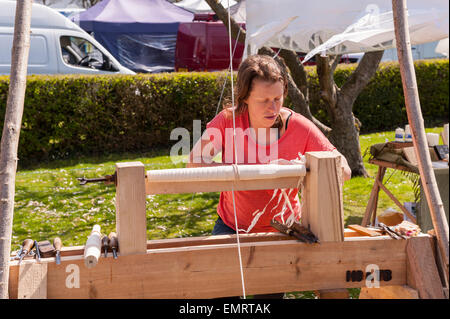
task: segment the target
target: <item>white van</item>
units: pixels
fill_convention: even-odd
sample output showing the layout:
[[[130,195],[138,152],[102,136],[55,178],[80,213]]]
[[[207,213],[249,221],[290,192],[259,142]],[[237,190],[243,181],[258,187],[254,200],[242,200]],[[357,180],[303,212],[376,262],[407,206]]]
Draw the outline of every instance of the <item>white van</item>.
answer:
[[[28,64],[28,74],[71,74],[75,73],[94,74],[135,74],[134,72],[124,67],[102,46],[92,37],[78,26],[58,12],[48,7],[37,4],[32,4],[30,50]],[[10,74],[16,2],[7,0],[0,0],[0,74]]]

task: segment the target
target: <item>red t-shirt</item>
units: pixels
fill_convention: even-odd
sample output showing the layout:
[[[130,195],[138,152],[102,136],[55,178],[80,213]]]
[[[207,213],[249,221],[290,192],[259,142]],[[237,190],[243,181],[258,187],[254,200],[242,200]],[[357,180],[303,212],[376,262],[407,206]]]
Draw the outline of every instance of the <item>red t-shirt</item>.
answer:
[[[303,116],[289,109],[283,108],[291,112],[287,129],[280,139],[270,145],[261,145],[256,143],[253,135],[248,134],[249,125],[248,112],[235,117],[237,159],[239,164],[265,164],[276,159],[283,159],[290,160],[299,159],[299,153],[304,154],[311,151],[331,151],[335,149],[322,132],[310,121]],[[277,231],[269,225],[272,217],[283,211],[286,217],[291,215],[291,211],[279,189],[269,190],[234,191],[238,226],[240,231],[255,233],[260,232],[272,232]],[[235,163],[234,157],[233,134],[233,119],[231,113],[228,117],[225,109],[207,124],[207,133],[215,149],[222,152],[222,162],[230,164]],[[225,191],[221,193],[217,211],[223,222],[231,228],[236,229],[235,223],[232,192]],[[298,194],[298,189],[289,189],[287,193],[296,217],[300,218],[300,204]]]

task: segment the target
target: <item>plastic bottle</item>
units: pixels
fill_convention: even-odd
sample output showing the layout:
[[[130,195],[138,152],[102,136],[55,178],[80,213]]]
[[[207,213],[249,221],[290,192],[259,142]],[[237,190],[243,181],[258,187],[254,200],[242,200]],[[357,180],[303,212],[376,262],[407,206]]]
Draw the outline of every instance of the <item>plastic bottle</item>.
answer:
[[[397,128],[395,131],[395,142],[404,142],[404,130],[401,128]]]
[[[410,130],[410,126],[408,125],[406,125],[405,128],[405,142],[412,142],[412,135]]]

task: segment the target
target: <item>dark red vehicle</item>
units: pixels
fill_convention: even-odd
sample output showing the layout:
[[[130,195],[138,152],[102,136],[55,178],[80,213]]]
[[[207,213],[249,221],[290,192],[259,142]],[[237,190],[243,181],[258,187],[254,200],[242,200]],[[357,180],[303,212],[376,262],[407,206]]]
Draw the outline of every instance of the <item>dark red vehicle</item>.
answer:
[[[222,22],[218,21],[196,21],[188,23],[180,23],[178,31],[175,54],[175,72],[188,71],[215,71],[227,69],[229,68],[230,59],[228,30]],[[232,39],[232,47],[234,51],[233,62],[233,69],[237,69],[241,61],[244,49],[244,45]]]

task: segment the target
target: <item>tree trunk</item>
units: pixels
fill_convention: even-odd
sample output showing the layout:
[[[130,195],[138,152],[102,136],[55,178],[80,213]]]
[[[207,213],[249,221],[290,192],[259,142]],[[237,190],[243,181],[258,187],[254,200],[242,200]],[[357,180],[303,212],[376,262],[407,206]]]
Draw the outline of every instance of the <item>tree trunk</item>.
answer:
[[[327,136],[335,147],[345,156],[352,171],[352,176],[362,176],[367,177],[368,175],[363,163],[359,140],[359,134],[360,122],[354,116],[352,111],[354,102],[360,93],[374,75],[382,58],[383,51],[376,51],[365,54],[355,70],[340,89],[334,81],[333,74],[338,62],[339,56],[335,57],[332,61],[327,57],[316,56],[317,66],[317,71],[319,79],[321,98],[329,115],[331,130]]]
[[[17,166],[17,153],[23,110],[26,85],[27,65],[29,53],[30,41],[30,28],[32,0],[19,0],[16,5],[15,23],[11,65],[10,80],[4,124],[1,142],[0,161],[0,275],[0,298],[4,299],[8,297],[9,261],[10,257],[13,215],[14,210],[15,178]]]

